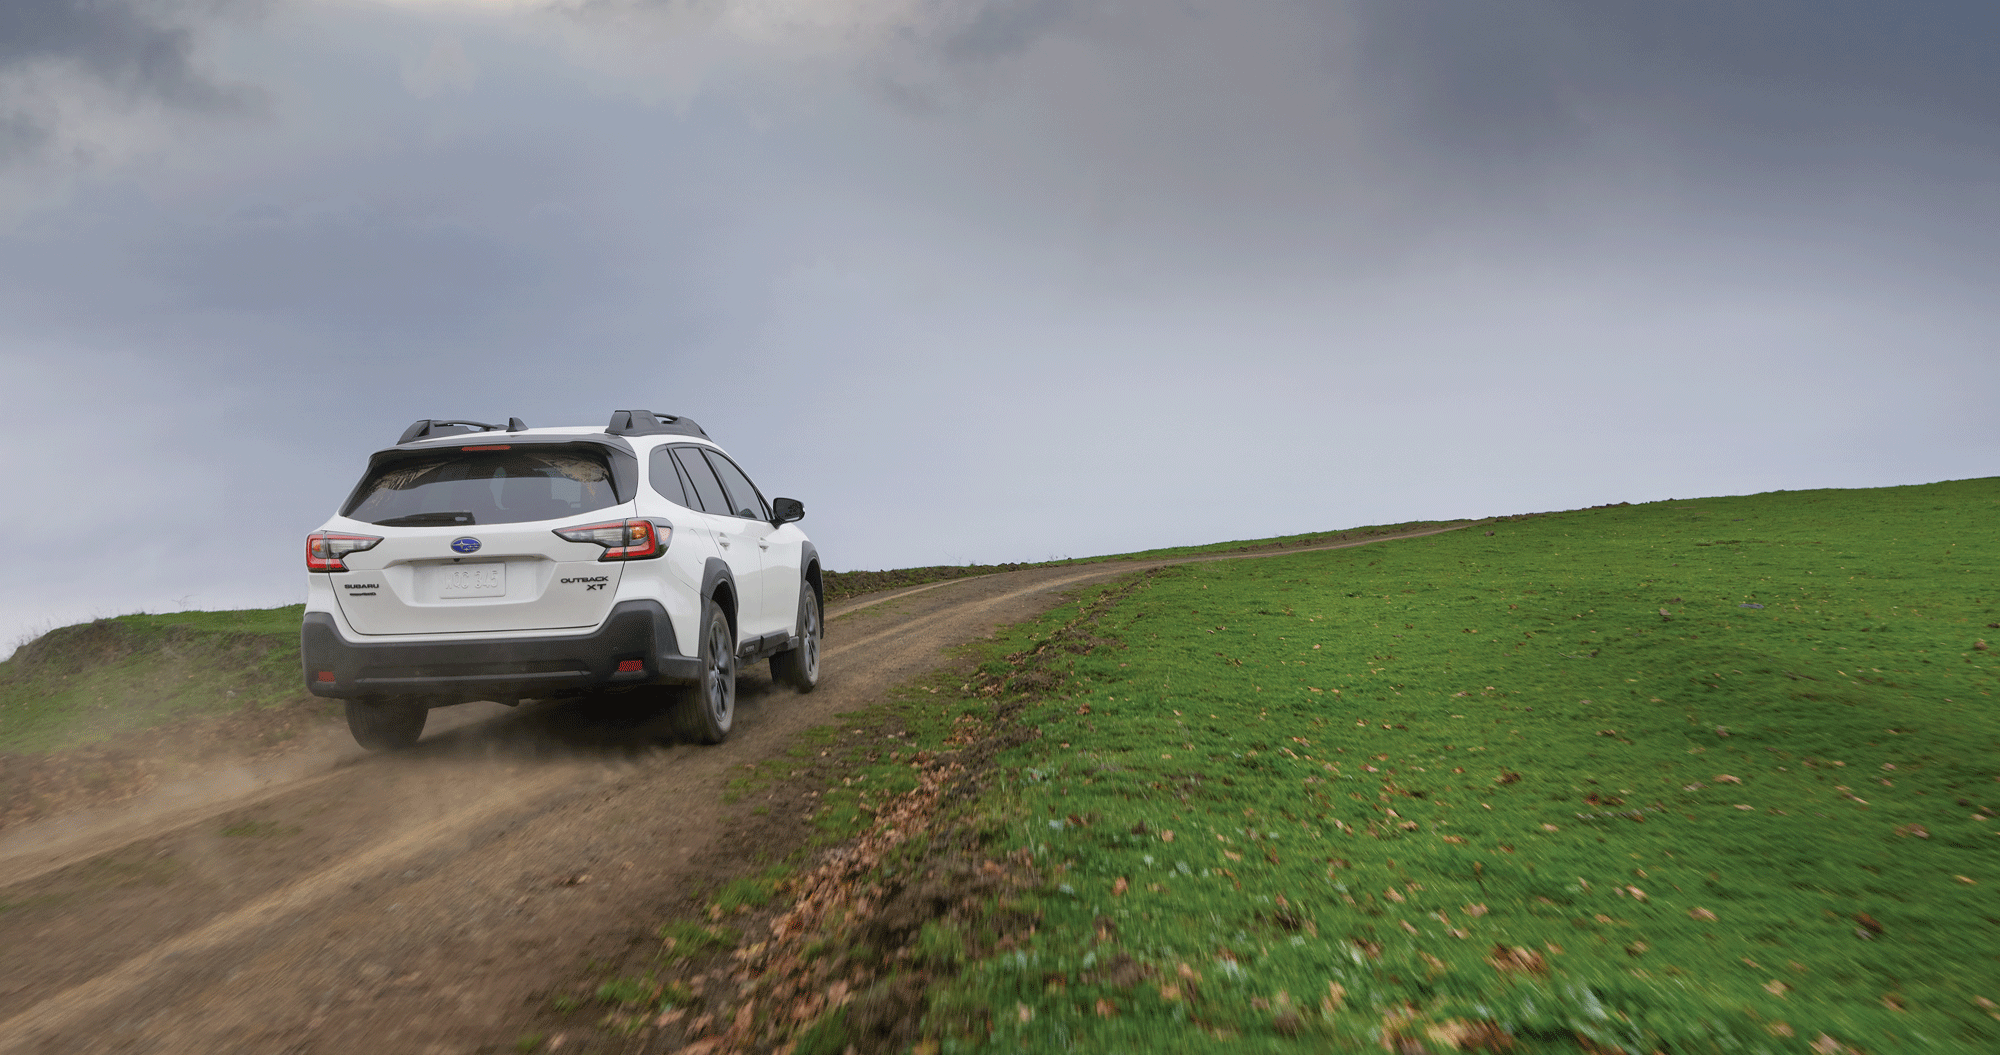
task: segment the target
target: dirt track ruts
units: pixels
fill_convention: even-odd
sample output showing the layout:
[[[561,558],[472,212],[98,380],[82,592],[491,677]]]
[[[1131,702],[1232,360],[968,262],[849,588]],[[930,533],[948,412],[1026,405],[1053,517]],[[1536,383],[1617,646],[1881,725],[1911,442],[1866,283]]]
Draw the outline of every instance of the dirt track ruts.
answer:
[[[943,665],[945,650],[1052,607],[1064,590],[1187,559],[1027,569],[919,586],[831,607],[822,686],[805,697],[773,685],[761,668],[741,680],[736,731],[718,748],[673,744],[658,717],[616,700],[457,708],[410,753],[369,757],[348,745],[321,749],[316,762],[263,785],[233,773],[224,791],[164,810],[95,818],[87,834],[62,842],[58,823],[0,845],[0,1052],[403,1053],[503,1051],[534,1004],[594,956],[614,956],[711,880],[744,864],[736,834],[800,803],[722,802],[732,771],[780,753],[799,732],[881,699],[890,686]],[[1288,549],[1195,558],[1236,559],[1307,552]]]

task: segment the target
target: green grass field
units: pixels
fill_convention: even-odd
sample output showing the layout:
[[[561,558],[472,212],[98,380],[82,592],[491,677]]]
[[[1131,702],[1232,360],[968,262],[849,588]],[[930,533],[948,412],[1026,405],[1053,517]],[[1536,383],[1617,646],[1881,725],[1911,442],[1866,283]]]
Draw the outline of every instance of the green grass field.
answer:
[[[0,666],[0,753],[39,753],[77,747],[186,718],[299,701],[305,697],[298,657],[302,605],[262,610],[128,615],[60,628],[27,643]]]
[[[1442,1051],[1494,1042],[1496,1026],[1521,1050],[1714,1051],[2000,1051],[2000,724],[1989,638],[2000,642],[2000,479],[1874,490],[1773,493],[1513,518],[1429,539],[1164,571],[1114,606],[1088,632],[1124,643],[1056,657],[1065,680],[1018,717],[1043,735],[1001,757],[1010,778],[975,807],[1003,835],[986,853],[1030,853],[1050,877],[1036,934],[1015,949],[974,963],[933,995],[925,1050],[1237,1051],[1356,1045]],[[1074,608],[1019,631],[1003,648],[1042,648]]]

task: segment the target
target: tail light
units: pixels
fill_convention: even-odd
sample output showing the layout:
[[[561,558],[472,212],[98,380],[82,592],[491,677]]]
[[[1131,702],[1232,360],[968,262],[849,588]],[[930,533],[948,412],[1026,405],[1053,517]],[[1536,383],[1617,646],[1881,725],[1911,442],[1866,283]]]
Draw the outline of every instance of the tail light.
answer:
[[[598,561],[614,561],[656,558],[664,553],[671,539],[672,527],[644,519],[629,519],[553,530],[557,536],[571,542],[592,543],[605,547]]]
[[[371,549],[381,541],[381,537],[333,532],[321,532],[308,535],[306,560],[309,572],[347,572],[343,559],[346,555]]]

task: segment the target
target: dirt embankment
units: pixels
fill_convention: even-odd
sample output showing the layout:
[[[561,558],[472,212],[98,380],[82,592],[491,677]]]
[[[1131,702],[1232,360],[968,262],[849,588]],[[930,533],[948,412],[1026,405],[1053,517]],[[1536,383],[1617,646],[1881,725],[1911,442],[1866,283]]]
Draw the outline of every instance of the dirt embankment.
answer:
[[[40,818],[109,806],[229,769],[267,762],[305,747],[339,710],[337,705],[307,695],[299,681],[297,608],[243,613],[193,613],[179,617],[141,616],[99,620],[56,629],[26,644],[0,665],[0,714],[8,733],[0,742],[0,837]]]
[[[807,697],[776,687],[760,672],[743,680],[736,734],[714,749],[672,742],[659,710],[629,700],[454,709],[414,752],[385,758],[326,743],[292,756],[291,770],[236,766],[180,801],[138,801],[119,813],[42,822],[8,833],[0,851],[0,1052],[411,1052],[500,1050],[512,1042],[554,989],[589,960],[615,958],[700,891],[760,860],[778,861],[806,839],[809,802],[761,796],[727,804],[722,794],[734,772],[778,755],[804,731],[882,698],[891,686],[944,665],[946,649],[1047,609],[1068,588],[1141,570],[1147,563],[1024,569],[863,598],[830,610],[825,682]]]

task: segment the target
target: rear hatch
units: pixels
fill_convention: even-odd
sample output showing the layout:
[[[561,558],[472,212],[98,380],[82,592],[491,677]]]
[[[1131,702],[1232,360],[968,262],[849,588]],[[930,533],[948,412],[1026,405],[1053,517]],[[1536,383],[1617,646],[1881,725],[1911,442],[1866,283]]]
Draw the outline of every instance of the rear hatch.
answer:
[[[599,625],[611,609],[623,565],[596,559],[606,551],[600,545],[565,541],[552,530],[628,516],[632,496],[618,450],[592,442],[529,442],[517,439],[511,442],[392,450],[378,454],[341,514],[351,521],[345,528],[383,538],[375,547],[345,557],[348,570],[330,575],[340,611],[356,633],[394,635],[573,629]]]

